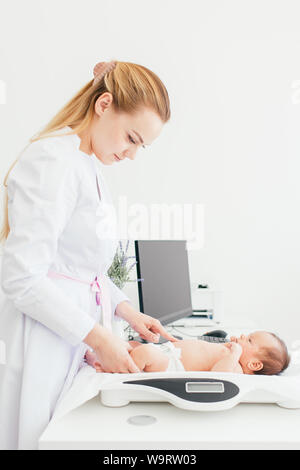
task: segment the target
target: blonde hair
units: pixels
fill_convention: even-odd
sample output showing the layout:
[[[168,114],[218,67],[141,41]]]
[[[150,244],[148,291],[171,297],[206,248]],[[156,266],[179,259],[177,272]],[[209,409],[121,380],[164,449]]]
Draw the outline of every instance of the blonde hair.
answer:
[[[93,85],[94,78],[90,81],[81,89],[74,96],[52,119],[43,129],[30,139],[29,143],[48,137],[56,137],[52,133],[68,126],[72,127],[73,131],[61,135],[66,135],[77,134],[85,130],[93,120],[95,103],[99,96],[106,92],[112,93],[113,98],[112,107],[115,112],[124,112],[132,115],[140,109],[146,107],[156,112],[164,124],[170,119],[170,105],[168,93],[164,85],[157,75],[146,67],[133,63],[116,61],[116,67],[112,70],[105,74],[103,78],[97,83]],[[0,233],[0,243],[5,241],[10,231],[8,219],[8,198],[6,181],[10,172],[18,159],[18,157],[10,167],[4,179],[5,192],[4,197],[4,216],[2,229]]]

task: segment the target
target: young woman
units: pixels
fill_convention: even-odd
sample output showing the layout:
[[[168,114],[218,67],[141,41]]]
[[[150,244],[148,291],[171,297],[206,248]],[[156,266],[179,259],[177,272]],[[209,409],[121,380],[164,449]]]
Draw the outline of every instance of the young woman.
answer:
[[[159,321],[134,309],[127,296],[114,285],[107,275],[117,247],[115,212],[109,192],[100,169],[102,165],[119,164],[125,158],[134,159],[139,146],[150,145],[159,135],[163,126],[170,118],[169,96],[161,80],[147,68],[133,63],[112,61],[108,63],[101,62],[94,67],[94,78],[77,93],[36,137],[31,139],[6,176],[4,183],[7,188],[7,194],[2,234],[3,248],[1,285],[6,298],[0,312],[0,338],[6,344],[6,364],[0,367],[0,449],[36,449],[39,437],[49,422],[58,401],[68,389],[88,348],[94,349],[104,371],[124,373],[140,371],[129,354],[133,347],[110,331],[111,315],[125,319],[143,338],[156,343],[160,334],[171,341],[176,341],[162,326]]]

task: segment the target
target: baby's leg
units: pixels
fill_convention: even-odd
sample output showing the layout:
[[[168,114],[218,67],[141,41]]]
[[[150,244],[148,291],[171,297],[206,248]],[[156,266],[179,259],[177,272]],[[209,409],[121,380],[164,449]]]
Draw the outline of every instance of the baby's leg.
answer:
[[[141,342],[132,340],[133,341],[129,341],[129,344],[134,348],[138,347],[144,344],[142,343]]]
[[[158,349],[154,347],[150,344],[143,344],[138,347],[135,347],[130,353],[132,358],[141,371],[149,372],[153,372],[166,371],[169,361],[168,357]]]
[[[87,350],[85,356],[85,360],[87,363],[88,364],[100,371],[101,369],[102,371],[101,366],[97,359],[97,357],[95,353],[89,350]],[[129,341],[130,345],[134,348],[141,346],[141,343],[137,341]]]

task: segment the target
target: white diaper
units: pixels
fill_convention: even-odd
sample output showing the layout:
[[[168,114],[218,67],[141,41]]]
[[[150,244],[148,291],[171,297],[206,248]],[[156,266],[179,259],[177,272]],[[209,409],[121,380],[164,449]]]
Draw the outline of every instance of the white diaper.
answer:
[[[172,342],[168,341],[168,342],[160,344],[155,344],[151,343],[154,347],[158,348],[169,357],[169,363],[167,368],[166,371],[183,371],[185,370],[183,365],[181,361],[180,362],[181,354],[181,348],[178,348],[173,345]]]

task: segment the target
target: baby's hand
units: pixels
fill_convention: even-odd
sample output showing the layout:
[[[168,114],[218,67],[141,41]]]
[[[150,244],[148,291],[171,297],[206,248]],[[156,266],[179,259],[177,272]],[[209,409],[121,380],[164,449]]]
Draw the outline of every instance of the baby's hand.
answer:
[[[234,354],[239,357],[241,356],[242,352],[242,348],[239,343],[233,342],[227,342],[229,343],[224,343],[224,346],[228,348],[232,354]]]

